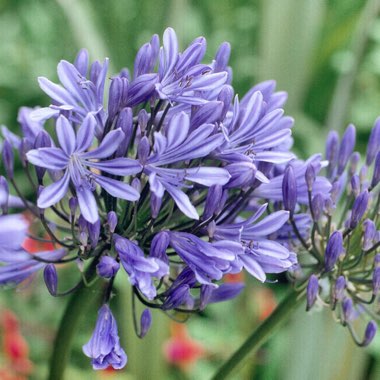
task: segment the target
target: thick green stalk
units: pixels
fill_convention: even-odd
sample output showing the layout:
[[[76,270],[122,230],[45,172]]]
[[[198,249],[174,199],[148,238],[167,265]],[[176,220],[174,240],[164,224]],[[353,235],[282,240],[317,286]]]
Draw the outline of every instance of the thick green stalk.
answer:
[[[48,376],[48,380],[64,380],[64,372],[69,360],[72,340],[76,331],[81,317],[84,315],[86,310],[94,300],[94,288],[99,287],[98,281],[89,287],[86,287],[82,279],[78,289],[72,294],[62,317],[54,342],[53,351],[50,362],[50,368]],[[96,258],[91,265],[87,274],[87,281],[91,281],[95,273],[95,266],[97,261]]]
[[[251,353],[261,347],[269,338],[288,318],[294,310],[305,298],[305,293],[300,293],[294,290],[291,290],[280,303],[271,315],[264,321],[260,324],[240,347],[222,366],[212,378],[212,380],[219,380],[226,379],[229,374]]]

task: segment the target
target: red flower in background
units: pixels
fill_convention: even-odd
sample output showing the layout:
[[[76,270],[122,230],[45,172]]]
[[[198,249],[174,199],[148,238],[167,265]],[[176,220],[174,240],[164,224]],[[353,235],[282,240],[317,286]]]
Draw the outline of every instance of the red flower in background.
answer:
[[[197,360],[205,356],[205,349],[200,343],[189,336],[187,328],[185,325],[173,322],[171,325],[171,337],[164,344],[163,349],[166,360],[171,364],[179,368],[183,371],[189,371],[193,365],[197,362]]]
[[[27,380],[29,375],[32,371],[33,366],[29,358],[29,348],[27,343],[21,333],[17,316],[12,311],[5,309],[1,312],[0,319],[0,325],[2,336],[2,352],[5,357],[5,368],[0,368],[0,378],[3,380]]]

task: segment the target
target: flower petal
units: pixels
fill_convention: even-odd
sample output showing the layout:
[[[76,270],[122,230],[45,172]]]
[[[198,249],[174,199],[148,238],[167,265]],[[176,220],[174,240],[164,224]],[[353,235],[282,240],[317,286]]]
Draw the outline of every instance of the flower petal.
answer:
[[[68,189],[69,183],[69,179],[70,179],[68,171],[65,172],[62,178],[56,182],[44,188],[41,192],[38,198],[37,204],[39,208],[46,208],[51,206],[55,204],[61,200],[66,194]]]
[[[68,162],[68,158],[62,150],[58,148],[53,147],[49,148],[45,148],[33,149],[26,153],[28,161],[34,165],[45,168],[55,170],[62,170],[67,166]]]
[[[75,133],[73,127],[66,117],[62,115],[57,119],[56,127],[56,131],[59,143],[65,153],[69,156],[74,152],[76,145],[76,138]]]
[[[118,198],[125,199],[131,201],[135,201],[139,199],[140,195],[137,190],[136,190],[131,186],[121,181],[120,181],[102,176],[98,175],[94,175],[97,183],[106,191],[113,196]]]
[[[98,211],[98,207],[93,192],[85,185],[76,187],[76,192],[80,209],[82,215],[88,222],[92,223],[96,223],[99,218]]]
[[[117,149],[123,140],[125,136],[121,129],[117,129],[109,132],[104,138],[101,143],[99,147],[91,151],[85,153],[80,156],[86,159],[102,159],[110,157]]]
[[[88,114],[84,119],[82,124],[78,130],[77,134],[76,151],[81,152],[82,152],[88,149],[91,145],[94,137],[96,124],[96,120],[92,114]]]

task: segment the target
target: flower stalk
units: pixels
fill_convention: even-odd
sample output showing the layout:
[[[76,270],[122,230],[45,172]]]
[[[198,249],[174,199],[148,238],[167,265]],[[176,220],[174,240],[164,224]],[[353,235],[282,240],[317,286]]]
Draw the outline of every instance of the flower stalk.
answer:
[[[220,368],[214,375],[211,380],[220,380],[225,379],[246,359],[248,355],[253,353],[263,345],[283,323],[285,323],[297,307],[304,302],[306,294],[305,292],[300,293],[292,289],[284,298],[270,316],[259,325],[246,340],[224,364]]]

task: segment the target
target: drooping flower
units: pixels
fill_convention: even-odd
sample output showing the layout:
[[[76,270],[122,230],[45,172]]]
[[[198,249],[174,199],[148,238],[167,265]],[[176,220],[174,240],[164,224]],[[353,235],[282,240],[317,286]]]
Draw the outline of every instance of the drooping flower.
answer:
[[[116,158],[98,162],[92,160],[103,160],[112,156],[125,135],[121,130],[114,130],[108,133],[99,146],[93,150],[89,150],[93,141],[96,122],[92,115],[88,115],[83,122],[76,135],[72,124],[63,116],[58,117],[56,128],[57,135],[61,148],[51,147],[35,149],[28,152],[27,157],[30,162],[37,166],[57,171],[63,171],[63,175],[59,180],[44,188],[39,195],[37,205],[41,208],[47,208],[60,201],[68,192],[70,181],[74,185],[81,212],[84,218],[91,223],[95,223],[99,219],[97,205],[93,193],[96,183],[114,197],[134,201],[139,198],[139,193],[131,186],[121,181],[91,171],[87,168],[96,169],[109,174],[119,176],[124,176],[139,173],[142,167],[137,161],[127,158]]]
[[[116,320],[115,319],[108,305],[104,304],[99,310],[96,325],[92,336],[88,343],[83,346],[83,351],[85,355],[92,359],[92,365],[95,370],[100,370],[105,369],[111,366],[115,369],[121,369],[127,364],[127,356],[120,345]]]

